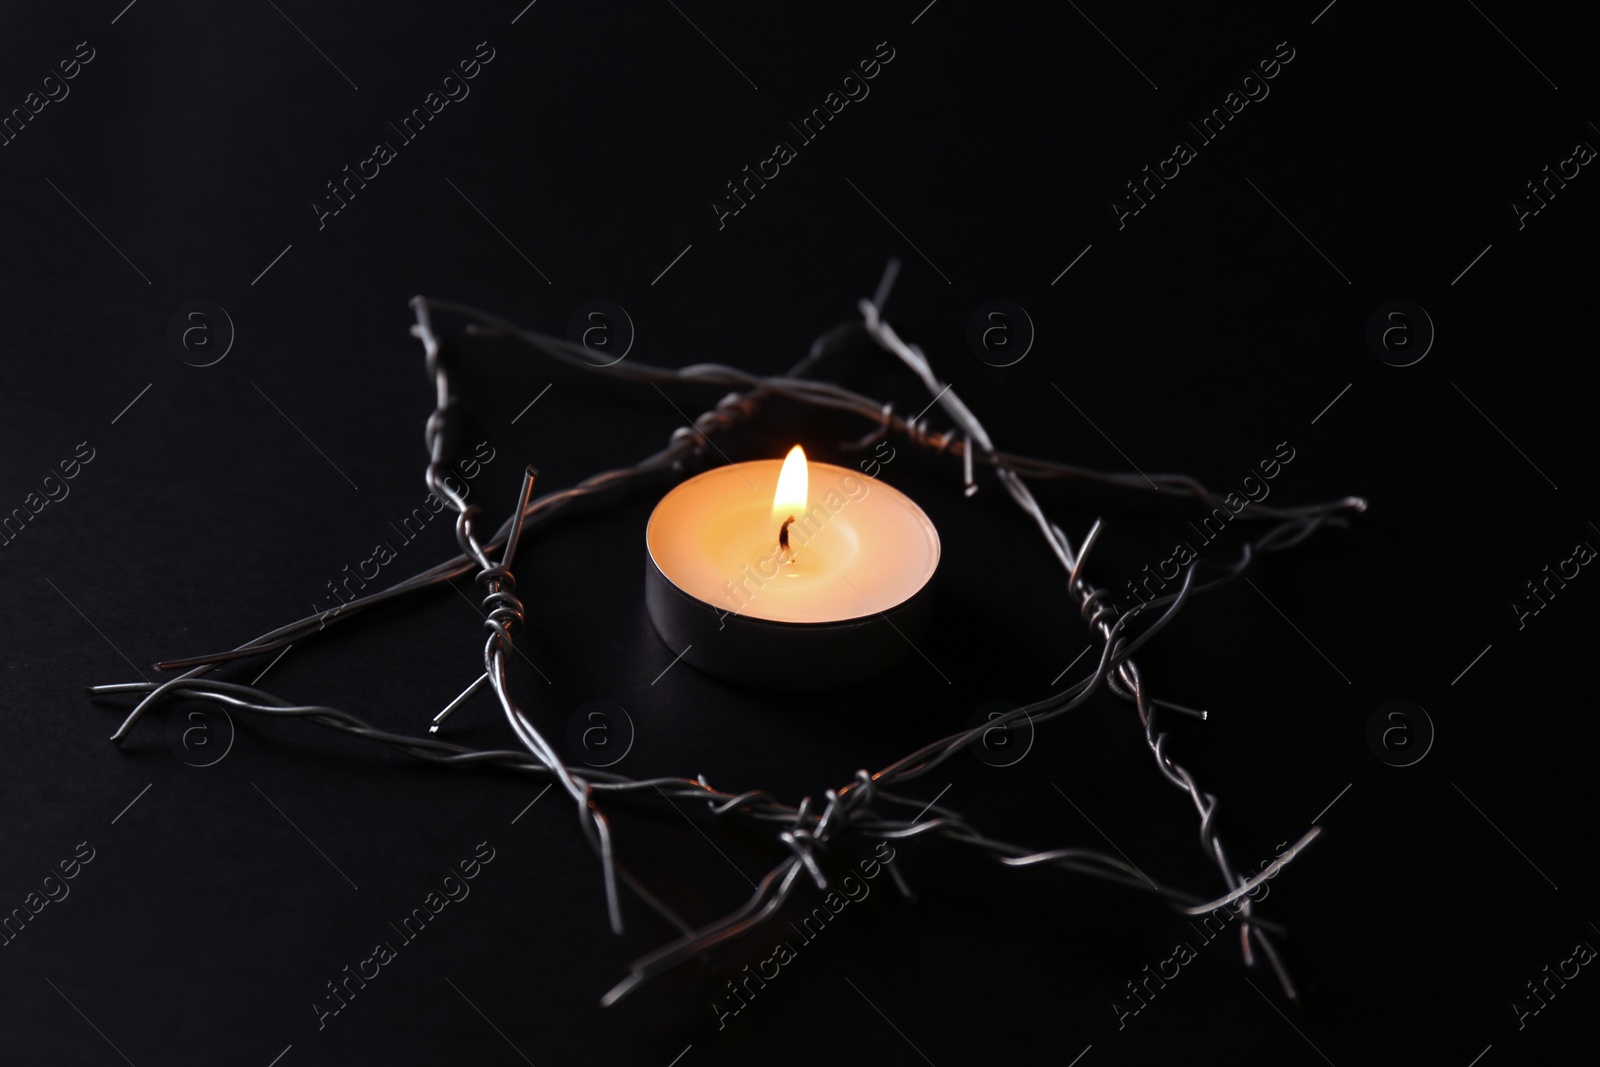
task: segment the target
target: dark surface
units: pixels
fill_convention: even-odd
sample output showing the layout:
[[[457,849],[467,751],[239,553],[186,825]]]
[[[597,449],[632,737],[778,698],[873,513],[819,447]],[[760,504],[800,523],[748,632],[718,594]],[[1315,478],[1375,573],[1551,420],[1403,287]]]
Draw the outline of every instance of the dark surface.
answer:
[[[1520,229],[1511,202],[1595,130],[1593,26],[1577,6],[1542,12],[1496,3],[1170,6],[999,9],[951,0],[884,5],[579,5],[563,0],[460,6],[209,4],[111,1],[0,12],[0,106],[13,108],[85,39],[95,57],[0,155],[4,269],[0,508],[9,513],[85,440],[95,457],[1,554],[5,737],[0,764],[0,910],[17,907],[85,840],[95,858],[0,953],[0,1058],[9,1063],[626,1063],[1002,1062],[1158,1063],[1461,1064],[1546,1063],[1590,1046],[1600,980],[1586,968],[1520,1028],[1511,1002],[1596,930],[1592,567],[1520,628],[1510,602],[1579,541],[1600,545],[1592,454],[1595,177],[1590,164]],[[1194,603],[1139,659],[1156,695],[1211,710],[1210,722],[1170,721],[1173,750],[1220,800],[1220,830],[1240,866],[1257,866],[1333,802],[1321,841],[1274,882],[1264,912],[1292,930],[1282,949],[1305,994],[1297,1007],[1220,937],[1120,1030],[1112,1001],[1192,931],[1160,905],[1055,871],[1008,871],[943,845],[903,844],[898,863],[922,898],[907,907],[883,878],[720,1030],[717,979],[690,966],[604,1011],[598,998],[669,931],[631,905],[624,937],[607,931],[598,871],[568,807],[512,776],[441,771],[309,724],[242,720],[227,758],[204,769],[183,762],[184,705],[146,720],[120,749],[105,741],[129,702],[85,700],[83,685],[134,679],[158,658],[230,647],[302,614],[424,498],[422,425],[432,401],[405,301],[415,293],[464,300],[558,335],[584,300],[617,301],[638,327],[632,358],[675,366],[710,359],[776,372],[869,294],[891,255],[905,263],[889,312],[1007,448],[1113,470],[1187,471],[1225,492],[1285,440],[1297,456],[1272,485],[1284,504],[1365,495],[1371,511]],[[622,704],[639,736],[618,771],[692,774],[798,801],[962,725],[985,700],[1038,700],[1088,640],[1041,541],[991,478],[964,500],[956,464],[905,450],[883,476],[924,504],[946,550],[934,630],[893,676],[860,692],[782,699],[734,691],[672,662],[643,614],[641,532],[662,485],[571,516],[526,541],[517,570],[530,615],[513,684],[557,742],[584,701]],[[1004,770],[963,755],[915,787],[1020,843],[1117,849],[1165,883],[1218,893],[1187,799],[1156,773],[1130,707],[1102,693]],[[492,443],[472,496],[499,522],[526,461],[555,489],[652,451],[719,392],[604,384],[501,341],[464,341],[450,319],[464,445]],[[262,685],[414,733],[479,671],[475,607],[443,590],[289,652]],[[619,848],[650,885],[697,922],[733,907],[781,852],[752,831],[643,805],[617,816]],[[1187,535],[1180,515],[1055,484],[1041,498],[1074,539],[1105,515],[1091,576],[1114,589]],[[1124,229],[1107,203],[1283,40],[1294,61]],[[895,59],[721,230],[709,201],[883,40]],[[309,205],[484,40],[493,62],[324,229]],[[320,1031],[313,1003],[484,840],[496,859]],[[731,459],[777,456],[794,439],[835,462],[846,427],[785,406],[718,443]],[[995,297],[1025,306],[1039,341],[1015,367],[986,366],[964,343],[968,313]],[[1373,309],[1399,298],[1426,308],[1439,339],[1416,366],[1387,366],[1364,340]],[[1368,717],[1397,698],[1427,709],[1438,737],[1421,764],[1387,767],[1367,745]],[[238,341],[216,366],[190,367],[165,339],[173,312],[199,298],[227,309]],[[824,370],[913,411],[927,400],[885,357],[857,353]],[[480,748],[512,743],[489,697],[480,693],[447,732]],[[454,552],[439,519],[384,572],[409,574]],[[715,955],[724,976],[767,956],[789,931],[783,922]]]

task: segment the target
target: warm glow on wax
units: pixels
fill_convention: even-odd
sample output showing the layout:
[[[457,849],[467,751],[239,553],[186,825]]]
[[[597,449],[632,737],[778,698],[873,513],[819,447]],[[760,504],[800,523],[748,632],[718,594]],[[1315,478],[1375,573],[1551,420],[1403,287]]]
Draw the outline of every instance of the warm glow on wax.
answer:
[[[734,650],[727,655],[744,656],[749,649],[726,635],[735,618],[794,624],[831,623],[875,617],[913,599],[930,582],[939,557],[938,537],[926,515],[902,493],[856,469],[810,460],[798,446],[785,457],[715,467],[683,482],[666,495],[652,514],[646,533],[652,571],[684,597],[691,612],[706,612],[714,632],[685,636],[672,620],[699,626],[699,615],[682,616],[666,599],[656,605],[669,616],[652,616],[682,640],[674,652],[695,641],[693,656],[716,647]]]

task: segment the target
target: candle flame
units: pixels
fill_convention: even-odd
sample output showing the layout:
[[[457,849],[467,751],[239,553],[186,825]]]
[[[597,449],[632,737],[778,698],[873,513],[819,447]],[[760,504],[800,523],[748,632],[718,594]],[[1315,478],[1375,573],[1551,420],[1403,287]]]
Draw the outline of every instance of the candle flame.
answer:
[[[775,525],[781,525],[788,519],[800,517],[806,512],[808,503],[808,467],[803,449],[796,444],[788,453],[780,471],[773,503],[772,519]]]

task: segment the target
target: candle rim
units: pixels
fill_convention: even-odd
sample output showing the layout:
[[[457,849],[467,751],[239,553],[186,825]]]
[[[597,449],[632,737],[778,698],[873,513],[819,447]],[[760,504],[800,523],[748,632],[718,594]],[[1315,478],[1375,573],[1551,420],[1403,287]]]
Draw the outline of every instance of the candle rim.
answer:
[[[840,465],[807,458],[813,480],[819,472],[851,476],[858,479],[872,490],[883,491],[894,505],[911,517],[919,532],[926,536],[929,550],[926,569],[914,574],[915,585],[902,597],[887,603],[869,602],[862,614],[829,620],[793,620],[777,619],[749,612],[733,612],[741,617],[778,625],[803,627],[845,624],[894,611],[922,595],[933,582],[942,558],[942,542],[937,528],[922,507],[907,494],[886,481]],[[675,484],[656,503],[647,522],[645,534],[646,549],[650,564],[674,590],[713,610],[722,611],[727,607],[705,599],[680,584],[666,567],[653,542],[661,507],[676,493],[697,482],[743,468],[781,468],[782,459],[766,458],[722,464],[709,468]]]

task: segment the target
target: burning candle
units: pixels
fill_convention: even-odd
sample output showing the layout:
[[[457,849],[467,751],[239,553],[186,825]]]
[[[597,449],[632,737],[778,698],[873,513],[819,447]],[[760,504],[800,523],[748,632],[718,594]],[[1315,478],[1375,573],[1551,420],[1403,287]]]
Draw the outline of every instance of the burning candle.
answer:
[[[733,464],[702,473],[671,490],[655,509],[647,526],[647,606],[654,626],[668,647],[690,664],[725,680],[761,686],[819,689],[856,683],[887,670],[906,656],[924,629],[931,603],[931,583],[941,554],[937,532],[924,512],[901,491],[849,468],[809,462],[797,444],[784,459]]]

